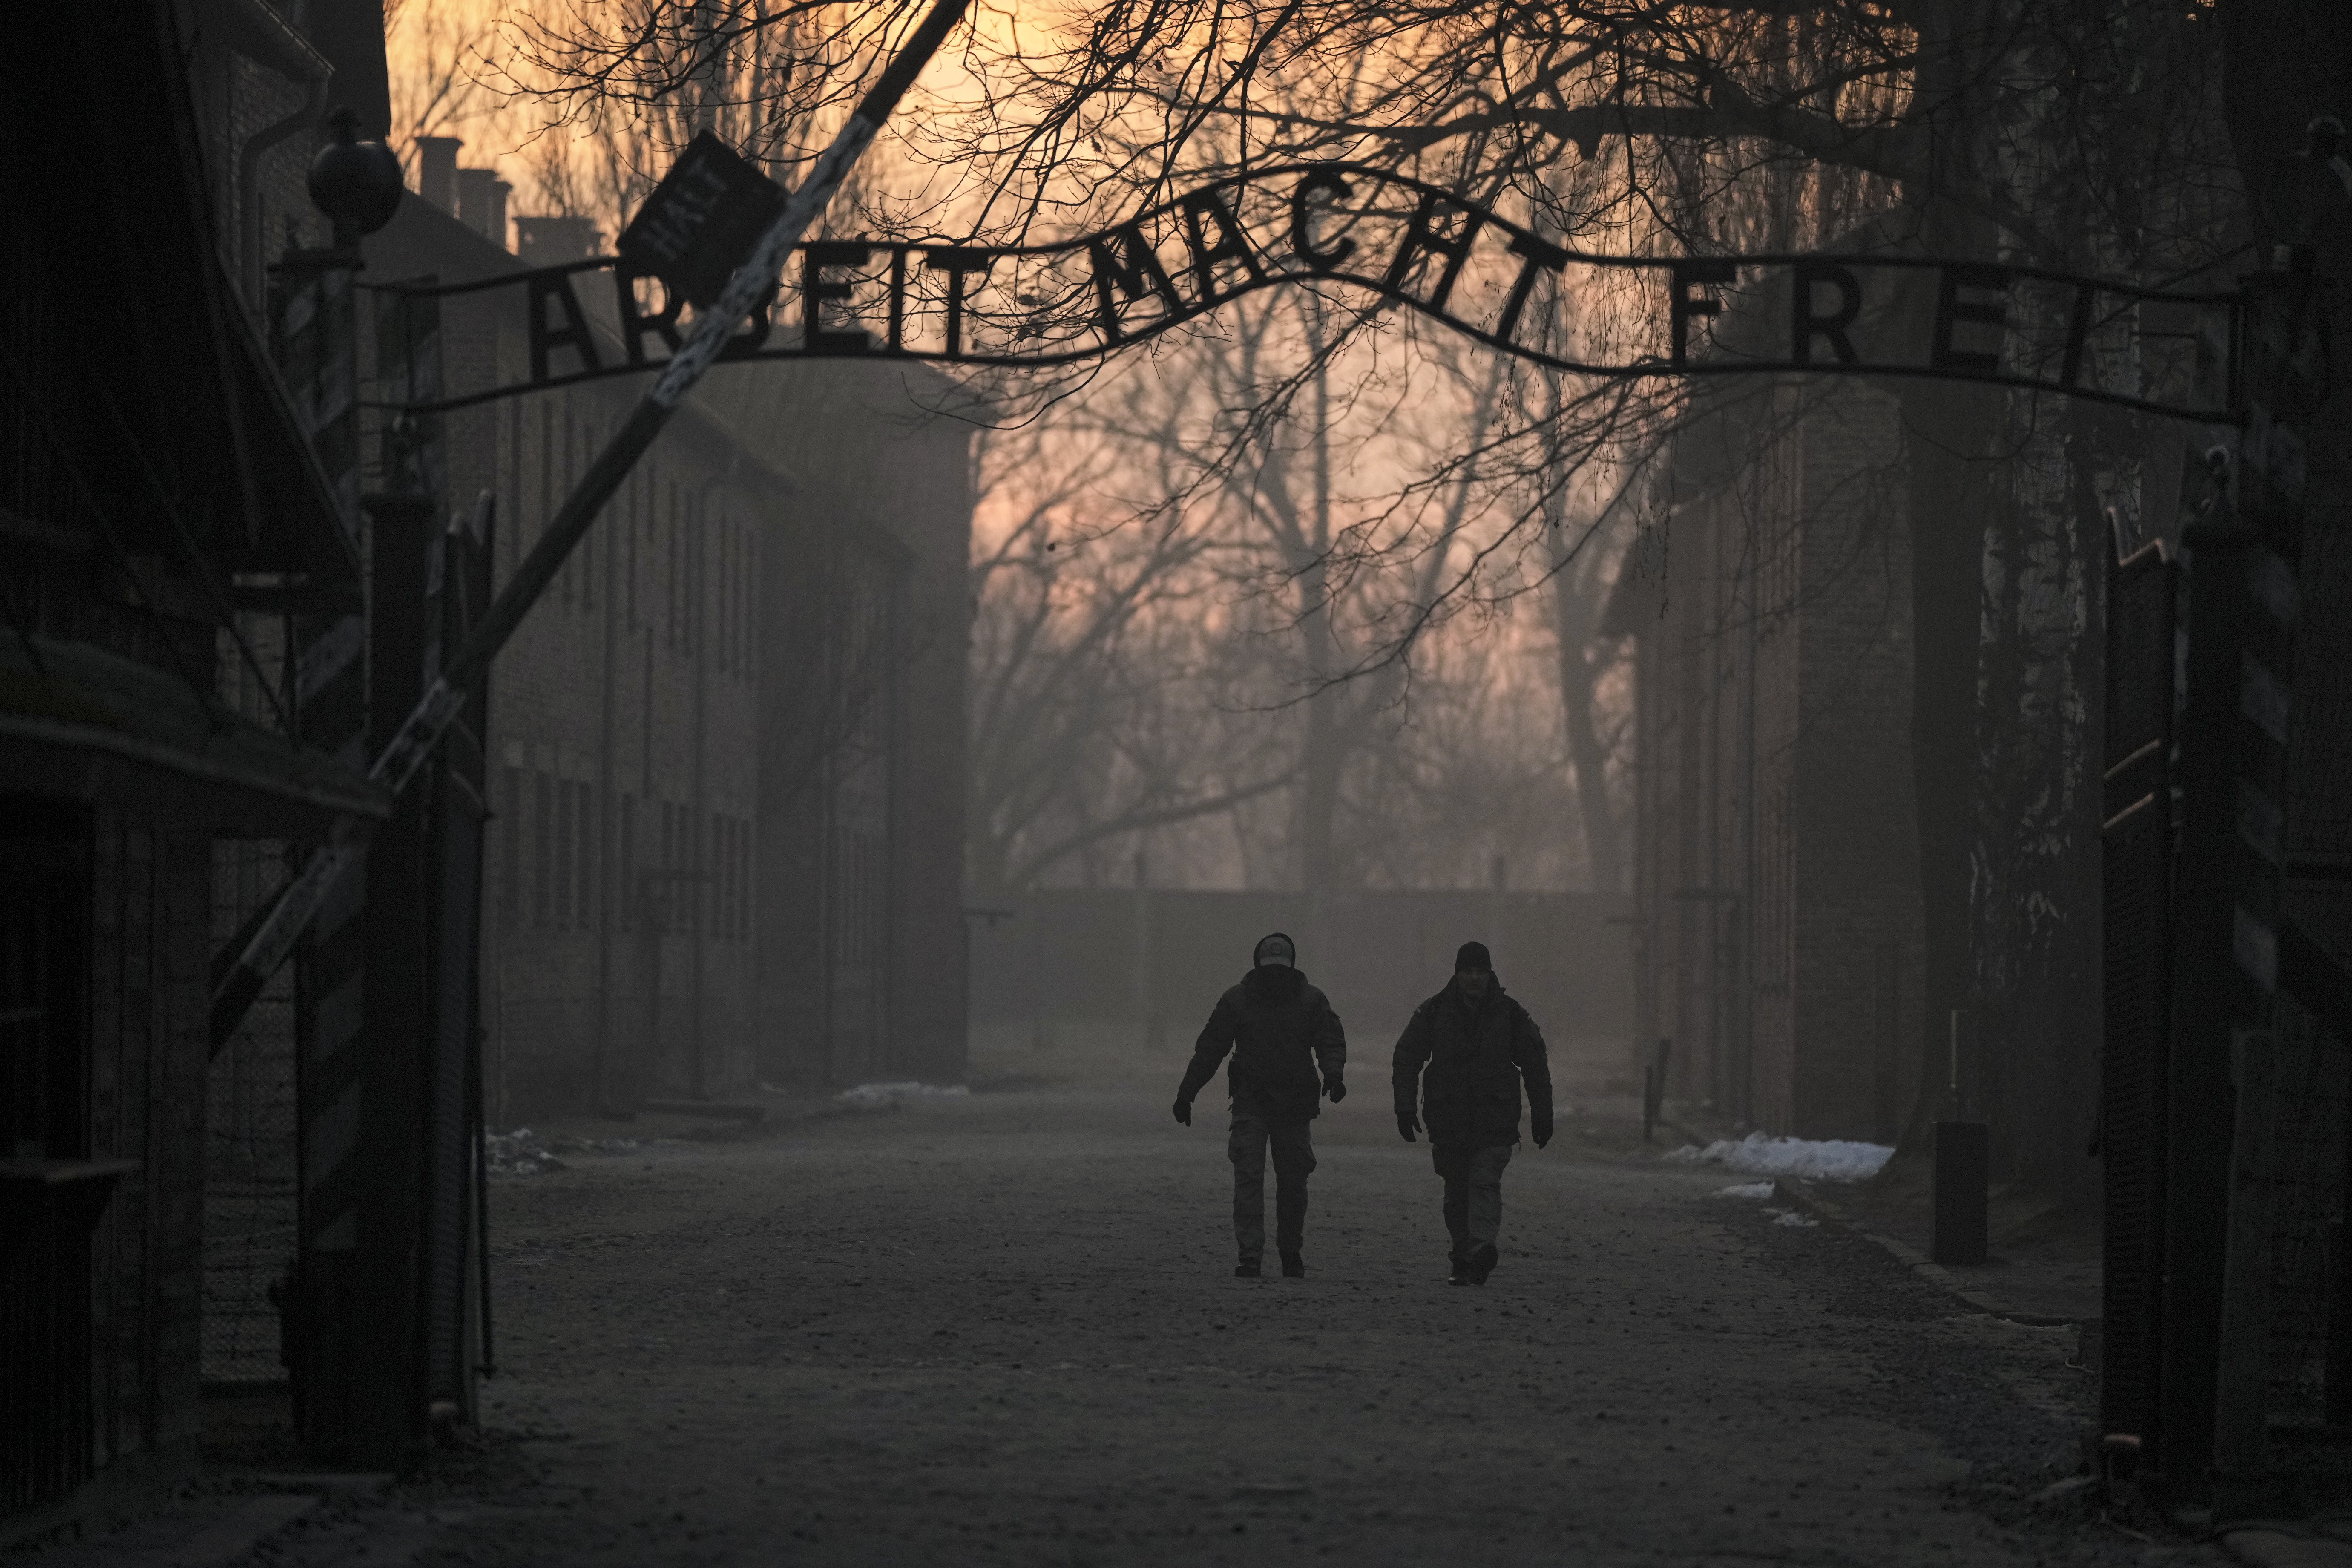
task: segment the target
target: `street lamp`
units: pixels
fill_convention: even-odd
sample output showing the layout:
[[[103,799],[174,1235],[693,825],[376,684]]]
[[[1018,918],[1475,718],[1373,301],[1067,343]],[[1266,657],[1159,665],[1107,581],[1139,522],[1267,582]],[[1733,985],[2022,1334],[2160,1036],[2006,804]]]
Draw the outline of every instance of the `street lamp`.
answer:
[[[334,110],[328,119],[336,139],[320,150],[308,170],[306,183],[311,201],[333,223],[333,244],[338,249],[354,247],[360,237],[383,228],[395,213],[404,192],[404,180],[398,156],[381,142],[356,140],[357,114],[346,106]]]

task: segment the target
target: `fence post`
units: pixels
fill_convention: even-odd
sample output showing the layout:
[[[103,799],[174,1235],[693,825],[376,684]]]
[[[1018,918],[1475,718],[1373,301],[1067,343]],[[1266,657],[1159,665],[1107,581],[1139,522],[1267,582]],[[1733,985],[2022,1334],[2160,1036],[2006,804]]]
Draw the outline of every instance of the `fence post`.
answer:
[[[1934,1126],[1932,1211],[1933,1215],[1932,1258],[1937,1264],[1969,1266],[1986,1261],[1989,1237],[1989,1129],[1985,1123],[1939,1121]]]

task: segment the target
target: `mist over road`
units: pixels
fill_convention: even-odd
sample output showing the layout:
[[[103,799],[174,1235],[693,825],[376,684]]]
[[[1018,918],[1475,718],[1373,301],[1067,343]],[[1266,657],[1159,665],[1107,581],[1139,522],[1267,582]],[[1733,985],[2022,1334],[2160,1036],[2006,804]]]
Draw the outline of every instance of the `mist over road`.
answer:
[[[1063,1082],[805,1122],[739,1142],[659,1145],[493,1189],[502,1373],[488,1389],[491,1452],[440,1496],[444,1521],[418,1559],[501,1564],[1428,1563],[1911,1564],[2208,1561],[2208,1549],[2152,1548],[2098,1522],[2079,1500],[2035,1508],[2030,1496],[2072,1468],[2070,1430],[2087,1416],[2091,1380],[2068,1367],[2074,1333],[1965,1315],[1872,1247],[1833,1229],[1776,1226],[1758,1204],[1715,1196],[1727,1173],[1662,1163],[1606,1126],[1570,1119],[1547,1152],[1525,1146],[1507,1174],[1502,1266],[1484,1289],[1448,1288],[1438,1188],[1424,1146],[1396,1142],[1380,1073],[1360,1059],[1352,1097],[1319,1121],[1305,1280],[1233,1279],[1223,1107],[1180,1130],[1165,1111],[1177,1058],[1088,1086]]]

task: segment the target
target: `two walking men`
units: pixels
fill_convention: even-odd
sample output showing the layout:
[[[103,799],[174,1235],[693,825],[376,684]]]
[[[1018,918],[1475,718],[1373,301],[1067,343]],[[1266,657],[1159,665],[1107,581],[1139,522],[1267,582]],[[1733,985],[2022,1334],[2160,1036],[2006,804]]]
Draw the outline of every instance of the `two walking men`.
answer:
[[[1452,1284],[1482,1286],[1496,1265],[1501,1175],[1517,1145],[1523,1084],[1534,1142],[1541,1149],[1553,1134],[1551,1090],[1544,1040],[1531,1016],[1495,979],[1487,949],[1475,941],[1460,947],[1450,984],[1417,1008],[1395,1047],[1391,1076],[1398,1130],[1406,1142],[1426,1129],[1436,1172],[1444,1181]],[[1344,1098],[1345,1034],[1328,1000],[1297,968],[1295,943],[1276,932],[1259,941],[1249,975],[1223,994],[1198,1040],[1172,1110],[1178,1122],[1190,1126],[1192,1101],[1230,1051],[1233,1112],[1228,1151],[1234,1168],[1234,1222],[1241,1278],[1260,1274],[1264,1246],[1264,1168],[1270,1146],[1276,1177],[1276,1241],[1286,1277],[1304,1277],[1302,1248],[1307,1179],[1315,1165],[1308,1129],[1325,1094],[1336,1104]]]

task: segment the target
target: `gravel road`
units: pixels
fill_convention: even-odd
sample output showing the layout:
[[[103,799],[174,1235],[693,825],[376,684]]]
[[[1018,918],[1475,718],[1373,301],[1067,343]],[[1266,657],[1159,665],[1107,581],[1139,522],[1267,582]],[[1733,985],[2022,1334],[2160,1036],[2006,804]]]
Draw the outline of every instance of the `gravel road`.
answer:
[[[1373,1074],[1319,1123],[1305,1280],[1233,1279],[1222,1116],[1181,1130],[1165,1111],[1173,1064],[797,1123],[738,1142],[660,1144],[493,1187],[502,1374],[487,1387],[487,1440],[430,1484],[320,1510],[264,1545],[259,1558],[295,1568],[404,1560],[500,1565],[1355,1563],[1833,1564],[2220,1563],[2213,1548],[2140,1537],[2078,1489],[2036,1497],[2071,1474],[2092,1391],[2067,1329],[2029,1328],[1961,1311],[1872,1246],[1833,1227],[1778,1224],[1764,1204],[1716,1195],[1725,1173],[1663,1163],[1606,1120],[1572,1120],[1547,1152],[1525,1147],[1507,1174],[1503,1264],[1483,1290],[1447,1287],[1439,1191],[1424,1148],[1397,1142]]]

